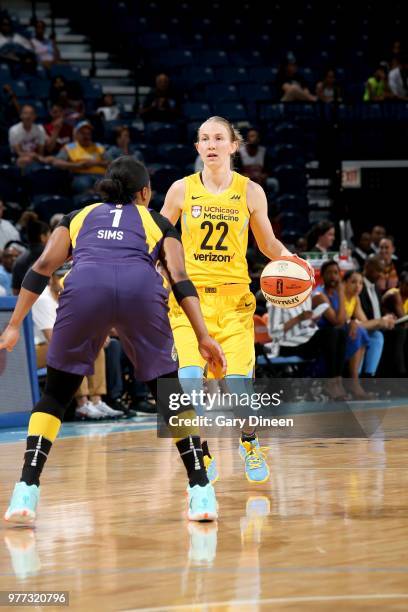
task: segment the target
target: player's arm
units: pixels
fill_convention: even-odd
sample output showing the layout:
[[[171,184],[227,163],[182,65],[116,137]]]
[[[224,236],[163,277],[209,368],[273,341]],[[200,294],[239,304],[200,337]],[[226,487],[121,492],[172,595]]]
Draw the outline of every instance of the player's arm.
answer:
[[[2,335],[0,337],[0,349],[12,350],[19,339],[19,329],[24,319],[39,296],[48,284],[49,279],[53,272],[63,264],[69,256],[71,244],[70,236],[68,228],[60,226],[56,228],[49,239],[43,252],[39,258],[28,271],[24,278],[17,302],[9,323]]]
[[[185,182],[183,178],[174,182],[169,189],[166,195],[164,204],[160,213],[165,217],[174,225],[176,224],[180,216],[184,201],[185,197]]]
[[[250,214],[250,226],[256,240],[258,247],[263,254],[271,260],[279,258],[281,256],[291,256],[292,254],[286,248],[275,236],[268,215],[267,199],[264,191],[261,186],[249,180],[247,191],[247,203]]]

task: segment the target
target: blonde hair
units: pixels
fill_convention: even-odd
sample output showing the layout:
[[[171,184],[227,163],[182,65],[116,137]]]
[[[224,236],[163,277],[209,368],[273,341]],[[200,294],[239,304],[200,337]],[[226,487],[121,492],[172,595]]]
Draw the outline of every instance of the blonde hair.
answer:
[[[227,130],[229,134],[232,143],[237,143],[237,148],[236,153],[239,149],[243,142],[243,138],[239,130],[234,127],[228,120],[222,117],[218,116],[212,116],[202,123],[199,127],[197,131],[197,143],[199,140],[200,130],[202,126],[206,123],[210,122],[214,122],[221,123]]]

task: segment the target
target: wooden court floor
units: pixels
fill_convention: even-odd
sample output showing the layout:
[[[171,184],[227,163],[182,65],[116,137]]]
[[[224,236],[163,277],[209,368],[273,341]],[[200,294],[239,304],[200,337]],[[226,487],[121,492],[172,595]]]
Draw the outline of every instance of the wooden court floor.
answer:
[[[270,481],[264,485],[252,486],[245,480],[235,438],[210,440],[222,476],[216,486],[220,509],[219,524],[188,524],[184,517],[185,483],[183,470],[171,440],[157,439],[155,430],[60,439],[54,446],[43,476],[39,516],[35,530],[2,526],[0,534],[0,591],[70,591],[70,610],[99,611],[121,610],[214,612],[288,610],[408,610],[408,441],[404,439],[363,439],[260,440],[269,445]],[[13,484],[19,474],[24,442],[0,444],[0,506],[3,514]],[[406,424],[406,413],[396,414]]]

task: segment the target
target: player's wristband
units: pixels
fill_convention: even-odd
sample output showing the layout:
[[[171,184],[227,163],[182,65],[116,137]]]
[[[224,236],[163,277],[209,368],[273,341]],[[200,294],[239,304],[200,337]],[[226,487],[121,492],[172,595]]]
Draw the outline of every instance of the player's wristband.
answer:
[[[22,284],[22,288],[23,288],[36,294],[40,295],[48,285],[49,279],[50,277],[35,272],[31,267],[27,272],[23,280]]]
[[[189,297],[198,297],[197,291],[193,284],[190,280],[186,280],[178,282],[172,285],[172,289],[174,296],[176,300],[179,304],[184,298]]]

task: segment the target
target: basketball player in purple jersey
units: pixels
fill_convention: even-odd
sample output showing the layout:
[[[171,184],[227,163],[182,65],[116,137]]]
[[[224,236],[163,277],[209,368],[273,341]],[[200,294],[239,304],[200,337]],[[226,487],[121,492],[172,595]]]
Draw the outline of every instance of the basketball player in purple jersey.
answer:
[[[197,294],[185,271],[183,250],[177,230],[160,214],[147,208],[151,195],[149,176],[144,165],[130,157],[121,157],[113,162],[99,186],[102,203],[93,204],[65,216],[53,233],[43,253],[26,275],[11,319],[0,339],[0,349],[12,350],[19,338],[19,329],[25,316],[47,285],[51,274],[72,254],[73,268],[65,279],[47,358],[47,377],[44,394],[32,411],[21,478],[15,486],[9,507],[4,517],[6,521],[25,524],[35,520],[40,489],[39,479],[53,442],[56,438],[66,410],[85,375],[92,374],[94,361],[112,327],[116,328],[124,348],[132,362],[138,379],[147,382],[157,400],[159,412],[167,424],[171,415],[167,398],[157,398],[157,378],[174,377],[176,385],[178,363],[167,312],[166,294],[162,280],[155,267],[158,259],[167,273],[173,292],[194,328],[201,354],[213,370],[226,370],[225,357],[220,347],[209,335],[202,316]],[[183,427],[183,437],[176,436],[181,430],[172,431],[189,479],[189,505],[188,516],[190,520],[216,520],[217,512],[214,490],[206,475],[198,429]],[[193,408],[181,408],[183,416],[194,416]]]

